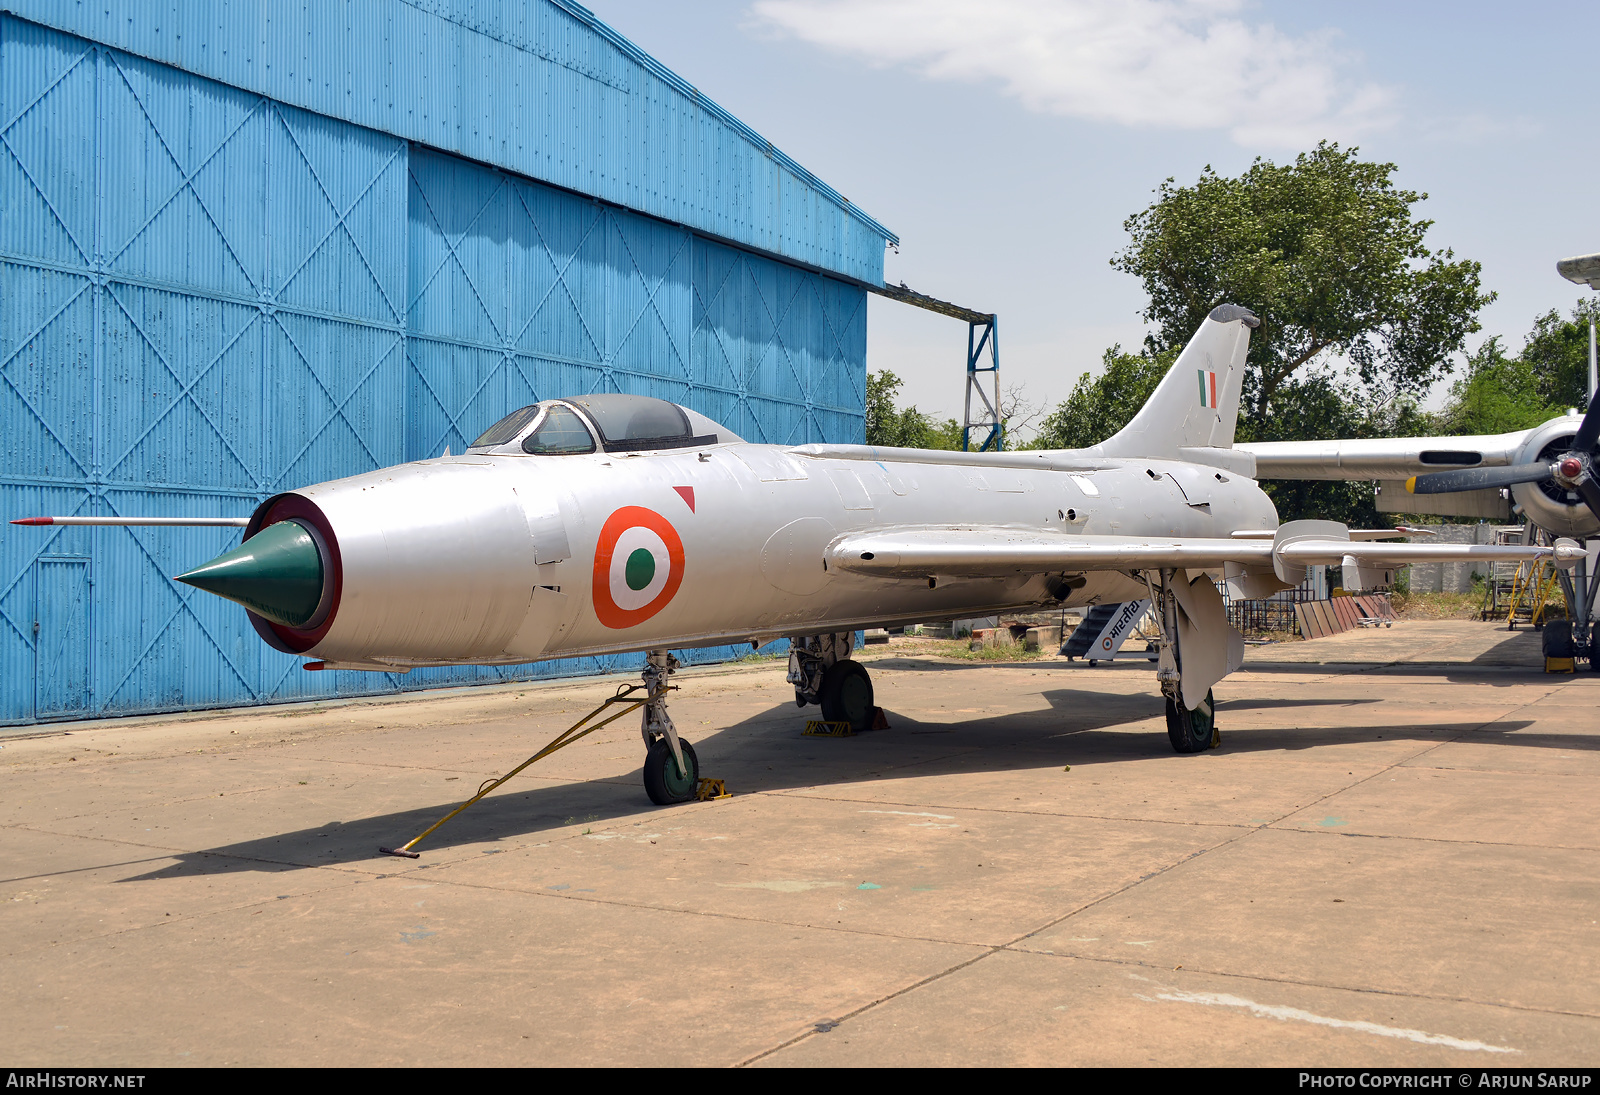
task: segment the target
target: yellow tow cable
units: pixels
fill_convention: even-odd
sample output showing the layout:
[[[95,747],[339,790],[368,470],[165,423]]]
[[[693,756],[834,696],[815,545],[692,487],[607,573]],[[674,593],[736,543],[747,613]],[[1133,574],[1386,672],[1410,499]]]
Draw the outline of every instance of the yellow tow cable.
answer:
[[[616,693],[559,735],[543,748],[503,776],[485,781],[474,796],[440,819],[423,832],[397,848],[379,847],[379,853],[418,859],[421,854],[412,850],[417,844],[491,792],[537,761],[626,715],[644,706],[649,698],[630,699],[633,693],[648,688],[643,682],[618,686]],[[624,704],[623,709],[599,722],[584,727],[608,708],[617,704]],[[676,686],[668,686],[667,690],[676,690]]]

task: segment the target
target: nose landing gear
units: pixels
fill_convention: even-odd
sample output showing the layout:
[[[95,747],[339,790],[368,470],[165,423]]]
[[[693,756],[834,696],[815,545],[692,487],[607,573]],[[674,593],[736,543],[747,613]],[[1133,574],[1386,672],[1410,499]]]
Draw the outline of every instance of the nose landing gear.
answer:
[[[648,748],[643,771],[643,779],[647,795],[656,805],[669,805],[688,801],[695,798],[699,782],[697,757],[692,745],[684,740],[679,742],[683,764],[683,768],[665,741],[658,740]]]
[[[646,698],[642,713],[641,732],[647,751],[643,772],[643,780],[647,794],[655,805],[670,805],[695,799],[699,781],[698,760],[691,744],[680,739],[665,705],[666,694],[675,687],[668,684],[668,679],[678,666],[677,660],[669,651],[649,651],[643,676]]]

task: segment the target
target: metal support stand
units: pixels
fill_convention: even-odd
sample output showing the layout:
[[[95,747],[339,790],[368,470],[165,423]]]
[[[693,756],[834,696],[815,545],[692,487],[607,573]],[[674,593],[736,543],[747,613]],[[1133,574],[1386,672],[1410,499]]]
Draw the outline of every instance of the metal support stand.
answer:
[[[1003,422],[1000,409],[1000,392],[998,380],[998,341],[997,316],[992,314],[981,320],[969,320],[969,333],[963,431],[963,451],[973,451],[974,430],[981,439],[976,451],[1000,451],[1003,446]],[[973,398],[975,392],[981,405],[975,419]],[[979,366],[987,346],[990,365]],[[985,391],[985,382],[990,390]]]
[[[657,695],[650,690],[651,683],[647,670],[646,683],[619,685],[615,694],[560,734],[542,749],[503,776],[485,781],[475,795],[406,843],[395,848],[379,847],[379,853],[416,859],[420,854],[413,850],[417,844],[491,792],[537,761],[640,708],[648,706]],[[589,723],[615,704],[623,708],[599,722]],[[635,696],[641,690],[646,691],[646,696]]]

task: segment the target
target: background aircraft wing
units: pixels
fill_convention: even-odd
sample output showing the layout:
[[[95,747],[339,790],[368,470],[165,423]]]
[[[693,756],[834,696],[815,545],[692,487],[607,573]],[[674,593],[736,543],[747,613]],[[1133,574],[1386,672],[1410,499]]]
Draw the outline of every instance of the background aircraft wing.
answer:
[[[1450,469],[1505,466],[1512,463],[1531,430],[1503,434],[1444,437],[1383,438],[1352,440],[1322,440],[1248,443],[1235,446],[1236,451],[1247,453],[1254,459],[1256,479],[1311,480],[1403,480],[1414,475]]]
[[[1284,525],[1271,540],[1071,534],[1053,531],[984,526],[915,527],[849,534],[834,541],[827,550],[828,569],[883,578],[925,580],[931,577],[997,578],[1024,575],[1105,570],[1173,568],[1192,570],[1218,569],[1229,563],[1257,567],[1335,565],[1350,561],[1363,566],[1388,566],[1431,561],[1522,560],[1552,556],[1558,565],[1570,565],[1583,555],[1581,547],[1566,541],[1553,547],[1504,545],[1356,542],[1343,538],[1344,528],[1319,521],[1316,529],[1296,528],[1312,522]]]

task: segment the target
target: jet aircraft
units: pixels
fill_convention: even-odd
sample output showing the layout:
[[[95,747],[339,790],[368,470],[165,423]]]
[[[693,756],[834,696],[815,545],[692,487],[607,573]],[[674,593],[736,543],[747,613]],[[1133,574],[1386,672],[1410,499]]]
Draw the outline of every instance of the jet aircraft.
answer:
[[[1248,340],[1259,319],[1242,307],[1216,307],[1132,423],[1104,443],[1085,450],[955,453],[836,444],[754,445],[692,410],[658,399],[617,393],[548,400],[512,411],[460,455],[414,462],[279,494],[263,502],[246,522],[242,545],[177,578],[243,605],[263,642],[307,659],[306,668],[404,671],[420,666],[517,663],[580,655],[645,651],[644,782],[651,799],[664,805],[694,796],[699,762],[665,711],[672,648],[790,639],[789,675],[799,704],[820,704],[824,717],[867,729],[876,711],[869,671],[850,657],[855,629],[1038,608],[1150,599],[1159,631],[1157,674],[1172,748],[1190,754],[1214,745],[1214,685],[1242,664],[1243,638],[1229,623],[1214,577],[1226,578],[1240,596],[1259,597],[1298,584],[1311,564],[1343,565],[1346,589],[1380,588],[1398,564],[1430,560],[1551,558],[1567,567],[1583,552],[1573,543],[1519,547],[1382,543],[1331,521],[1280,522],[1254,478],[1254,459],[1232,447]],[[136,523],[136,519],[32,518],[31,523]]]

